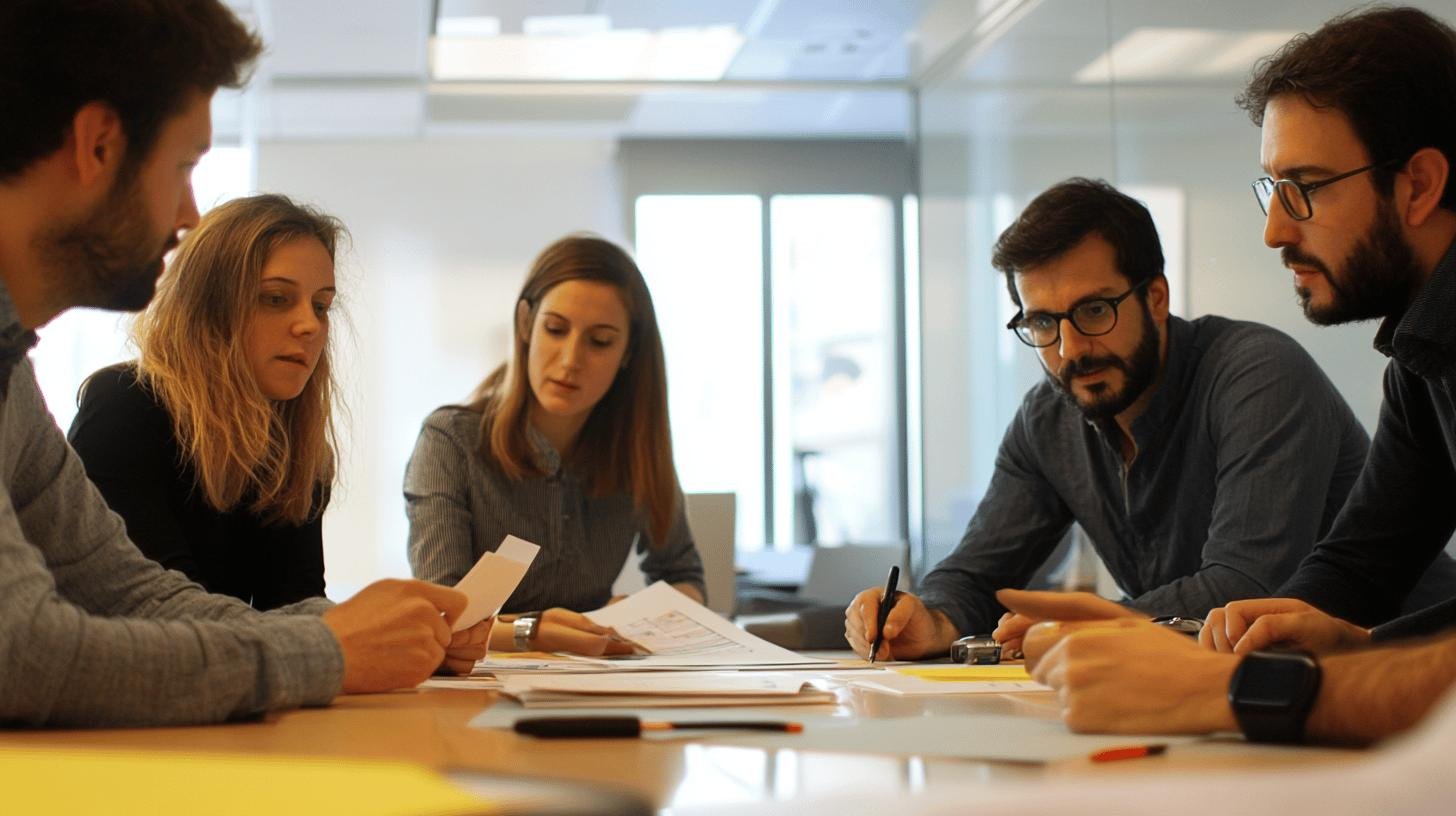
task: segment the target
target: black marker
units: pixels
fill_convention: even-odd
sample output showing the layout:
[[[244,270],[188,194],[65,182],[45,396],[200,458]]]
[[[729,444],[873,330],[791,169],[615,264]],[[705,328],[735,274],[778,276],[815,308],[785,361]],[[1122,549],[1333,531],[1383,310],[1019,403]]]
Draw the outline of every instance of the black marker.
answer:
[[[897,587],[899,575],[899,566],[892,566],[889,572],[877,619],[877,633],[872,646],[869,662],[874,663],[883,641],[883,633],[886,620],[897,599]]]

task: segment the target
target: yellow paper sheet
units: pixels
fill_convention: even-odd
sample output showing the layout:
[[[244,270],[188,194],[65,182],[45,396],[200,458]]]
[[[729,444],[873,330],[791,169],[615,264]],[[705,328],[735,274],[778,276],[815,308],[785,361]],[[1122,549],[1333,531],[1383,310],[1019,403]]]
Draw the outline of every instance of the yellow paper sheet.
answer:
[[[942,682],[1013,681],[1027,681],[1031,679],[1023,664],[1010,664],[1008,665],[947,665],[927,667],[910,667],[894,668],[896,672],[929,681]]]
[[[5,811],[17,813],[101,813],[114,814],[201,813],[231,815],[348,813],[354,816],[458,816],[493,812],[494,806],[457,788],[427,768],[401,762],[215,754],[190,754],[144,751],[45,748],[0,748],[0,779],[4,780]]]

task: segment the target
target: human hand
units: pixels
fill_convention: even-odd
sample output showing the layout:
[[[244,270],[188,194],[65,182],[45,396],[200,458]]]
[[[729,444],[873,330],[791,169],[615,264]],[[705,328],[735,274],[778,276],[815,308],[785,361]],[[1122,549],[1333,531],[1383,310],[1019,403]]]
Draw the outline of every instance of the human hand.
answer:
[[[490,636],[495,618],[489,617],[466,629],[453,633],[446,649],[444,660],[440,668],[449,674],[469,676],[476,662],[487,656]]]
[[[464,594],[450,588],[415,580],[385,579],[369,585],[354,596],[324,613],[321,618],[337,639],[344,657],[343,693],[377,692],[418,685],[440,666],[451,638],[450,625],[465,610],[468,600]]]
[[[635,651],[633,645],[617,633],[615,629],[598,625],[585,615],[563,608],[551,608],[542,613],[539,626],[529,645],[533,651],[562,652],[593,656],[630,654]]]
[[[996,592],[996,599],[1011,611],[1001,617],[991,636],[1007,651],[1024,651],[1023,636],[1032,625],[1043,620],[1069,621],[1107,620],[1121,618],[1146,618],[1142,614],[1089,592],[1052,592],[1003,589]]]
[[[1031,626],[1025,637],[1031,677],[1058,692],[1064,722],[1073,732],[1120,733],[1198,734],[1238,729],[1227,700],[1227,687],[1240,658],[1201,649],[1187,636],[1147,621],[1118,618],[1110,621],[1064,623],[1048,621]],[[1029,656],[1038,653],[1036,662]]]
[[[1210,611],[1199,636],[1199,644],[1216,651],[1243,654],[1273,646],[1298,649],[1318,653],[1348,650],[1368,645],[1371,631],[1325,613],[1305,602],[1296,599],[1276,598],[1240,600]]]
[[[883,640],[876,659],[885,660],[915,659],[946,652],[957,635],[953,625],[944,613],[928,609],[917,595],[900,591],[885,623]],[[878,631],[878,619],[883,588],[871,587],[857,594],[846,609],[845,638],[858,655],[867,659]]]

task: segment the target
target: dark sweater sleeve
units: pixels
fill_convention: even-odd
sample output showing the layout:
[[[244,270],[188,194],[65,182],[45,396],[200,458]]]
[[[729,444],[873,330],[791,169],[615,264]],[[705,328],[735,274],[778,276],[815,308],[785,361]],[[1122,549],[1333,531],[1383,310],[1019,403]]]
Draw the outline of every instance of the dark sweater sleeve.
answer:
[[[1441,442],[1444,435],[1431,398],[1419,378],[1392,361],[1385,374],[1385,397],[1367,462],[1329,535],[1318,544],[1276,595],[1302,599],[1328,613],[1367,627],[1394,619],[1402,601],[1447,542],[1456,526],[1456,506],[1450,499],[1456,489],[1456,474]]]
[[[1448,630],[1456,625],[1456,597],[1419,611],[1401,617],[1371,629],[1372,642],[1381,643],[1408,638],[1437,634]]]
[[[127,535],[143,553],[166,568],[178,570],[212,591],[216,587],[207,586],[179,521],[173,497],[179,475],[177,464],[179,455],[169,415],[137,381],[133,366],[123,365],[99,370],[86,382],[67,438],[81,459],[88,477],[97,486],[110,508],[124,519]]]

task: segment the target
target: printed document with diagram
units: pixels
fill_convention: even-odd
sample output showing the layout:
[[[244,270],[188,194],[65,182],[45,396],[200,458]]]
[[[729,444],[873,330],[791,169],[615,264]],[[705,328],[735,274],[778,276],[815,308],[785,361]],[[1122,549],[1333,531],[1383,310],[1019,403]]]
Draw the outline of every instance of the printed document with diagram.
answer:
[[[648,668],[717,667],[818,667],[835,663],[831,660],[809,658],[770,643],[752,635],[678,591],[666,582],[659,581],[617,603],[585,614],[599,625],[612,627],[621,635],[646,647],[652,654],[633,661],[634,667]]]

